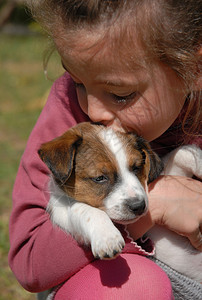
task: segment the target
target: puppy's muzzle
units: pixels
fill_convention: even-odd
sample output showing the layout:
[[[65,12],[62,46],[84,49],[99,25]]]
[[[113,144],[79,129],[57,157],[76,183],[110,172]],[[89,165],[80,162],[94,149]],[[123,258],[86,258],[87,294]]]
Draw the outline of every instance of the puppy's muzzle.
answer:
[[[127,209],[128,210],[132,212],[135,216],[139,216],[143,214],[145,212],[146,208],[146,203],[144,197],[135,197],[131,198],[125,200],[125,205]]]

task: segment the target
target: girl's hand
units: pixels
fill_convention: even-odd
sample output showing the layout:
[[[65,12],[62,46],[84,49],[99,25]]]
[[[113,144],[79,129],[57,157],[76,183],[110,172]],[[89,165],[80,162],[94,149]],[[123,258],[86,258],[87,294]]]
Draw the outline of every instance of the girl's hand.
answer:
[[[179,234],[187,237],[195,248],[202,251],[202,182],[190,178],[178,176],[161,176],[149,185],[149,212],[135,223],[128,225],[128,229],[132,237],[136,239],[140,237],[145,233],[155,224],[166,226],[169,229]]]

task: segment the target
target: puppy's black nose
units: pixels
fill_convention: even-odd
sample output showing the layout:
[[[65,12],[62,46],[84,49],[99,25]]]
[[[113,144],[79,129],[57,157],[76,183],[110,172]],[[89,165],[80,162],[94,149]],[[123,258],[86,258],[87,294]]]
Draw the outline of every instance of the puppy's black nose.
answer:
[[[139,216],[140,215],[144,213],[146,206],[146,204],[144,198],[140,198],[134,197],[135,198],[131,198],[126,200],[126,204],[127,208],[130,208],[128,209],[134,213],[134,214]]]

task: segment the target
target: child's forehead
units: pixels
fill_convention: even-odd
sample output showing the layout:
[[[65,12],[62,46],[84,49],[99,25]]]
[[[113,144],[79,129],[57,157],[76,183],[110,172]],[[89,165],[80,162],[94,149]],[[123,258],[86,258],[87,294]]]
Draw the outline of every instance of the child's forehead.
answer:
[[[126,36],[124,39],[120,37],[116,34],[114,36],[105,32],[101,29],[93,31],[92,32],[84,29],[80,31],[75,31],[73,35],[67,34],[64,38],[56,37],[55,40],[56,46],[62,58],[63,62],[67,68],[73,64],[75,67],[75,62],[78,62],[80,66],[82,65],[93,64],[95,61],[98,66],[100,64],[109,64],[110,69],[114,64],[115,70],[117,65],[130,69],[141,69],[146,67],[146,56],[144,51],[134,33],[133,40],[127,38]]]
[[[146,52],[148,55],[148,48],[150,48],[147,42],[146,34],[142,34],[149,30],[150,32],[151,22],[148,22],[148,12],[146,17],[144,13],[145,10],[144,5],[137,5],[136,10],[128,8],[120,11],[118,15],[116,13],[109,19],[101,18],[101,20],[96,23],[90,24],[84,22],[79,24],[73,24],[58,23],[55,27],[55,36],[53,33],[53,37],[60,51],[77,55],[81,53],[81,51],[89,54],[93,57],[101,54],[106,56],[114,54],[125,60],[126,57],[130,57],[133,59],[137,58],[137,62],[139,60],[141,55],[141,60],[146,59]]]

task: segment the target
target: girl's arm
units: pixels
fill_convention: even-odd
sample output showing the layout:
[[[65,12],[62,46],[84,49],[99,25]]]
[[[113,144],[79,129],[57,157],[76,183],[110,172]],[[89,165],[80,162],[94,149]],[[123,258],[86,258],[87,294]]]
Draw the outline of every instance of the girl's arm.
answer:
[[[136,239],[140,237],[150,229],[155,224],[162,225],[175,232],[188,238],[194,247],[202,252],[202,182],[191,178],[176,176],[161,176],[149,185],[149,213],[136,222],[128,226],[131,235]]]
[[[10,242],[9,263],[11,268],[19,281],[24,288],[32,292],[38,292],[54,286],[66,280],[80,269],[93,260],[93,258],[90,250],[81,248],[71,236],[66,234],[61,230],[53,226],[46,211],[46,207],[49,200],[49,192],[47,188],[48,184],[49,176],[48,170],[38,156],[37,151],[42,143],[52,139],[61,134],[69,128],[79,122],[87,120],[87,117],[78,109],[77,100],[74,87],[67,73],[57,81],[53,86],[47,103],[41,114],[37,123],[31,134],[24,154],[23,155],[16,180],[13,193],[13,207],[10,222]],[[69,102],[69,98],[74,101]]]

